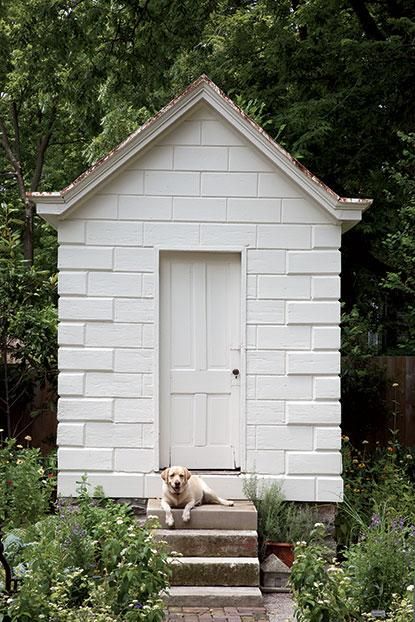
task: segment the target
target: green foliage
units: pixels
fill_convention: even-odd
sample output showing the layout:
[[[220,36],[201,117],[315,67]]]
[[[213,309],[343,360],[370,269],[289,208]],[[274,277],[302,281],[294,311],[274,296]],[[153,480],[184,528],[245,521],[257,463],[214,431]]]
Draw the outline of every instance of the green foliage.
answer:
[[[290,581],[295,603],[295,613],[297,622],[356,622],[353,598],[353,587],[350,579],[336,560],[331,560],[333,552],[324,542],[325,531],[322,524],[317,524],[311,535],[309,542],[301,541],[296,544],[294,563],[291,570]]]
[[[260,551],[264,554],[266,541],[293,543],[304,538],[312,531],[316,515],[312,508],[287,501],[279,485],[275,482],[268,485],[260,484],[256,475],[251,475],[244,480],[243,489],[245,496],[254,503],[258,516],[258,532]]]
[[[44,517],[49,510],[56,483],[56,470],[55,459],[52,454],[47,458],[42,457],[38,449],[17,445],[15,439],[8,439],[4,444],[0,444],[0,525],[4,531],[27,526]]]
[[[53,384],[56,378],[57,368],[57,323],[56,300],[56,276],[40,269],[35,265],[28,267],[22,256],[19,233],[16,229],[20,222],[16,215],[17,209],[2,203],[0,209],[0,338],[1,372],[0,413],[6,433],[11,436],[21,431],[12,426],[12,411],[20,402],[29,401],[35,384],[43,383],[47,380]]]
[[[414,607],[413,594],[412,594],[414,585],[409,585],[407,591],[407,593],[402,597],[395,595],[394,596],[391,604],[391,608],[385,622],[412,622],[414,618]]]
[[[372,619],[369,613],[373,610],[386,610],[386,620],[401,622],[410,622],[413,617],[413,605],[410,601],[413,588],[413,571],[415,564],[415,491],[413,475],[413,450],[399,446],[396,435],[392,433],[392,438],[386,447],[372,446],[366,441],[358,448],[353,447],[347,437],[343,437],[343,476],[345,484],[345,501],[339,506],[336,521],[337,542],[340,548],[342,562],[334,560],[329,566],[332,551],[323,542],[324,528],[317,525],[308,542],[298,543],[291,579],[299,622],[361,622]]]
[[[74,505],[59,504],[57,515],[44,518],[26,531],[24,538],[25,544],[14,557],[20,563],[21,587],[16,595],[0,604],[0,612],[7,613],[12,621],[27,622],[34,620],[58,620],[62,622],[96,621],[159,622],[164,618],[163,606],[158,593],[167,587],[170,572],[167,562],[167,554],[162,544],[154,540],[151,534],[154,524],[150,522],[144,527],[140,527],[130,508],[109,500],[92,498],[88,495],[84,481],[78,502]]]
[[[371,525],[367,528],[362,529],[359,542],[351,546],[347,552],[344,567],[345,572],[351,579],[353,587],[353,598],[355,610],[364,612],[379,609],[390,610],[394,594],[402,594],[402,590],[412,583],[415,560],[415,536],[414,525],[407,524],[404,519],[396,520],[390,520],[387,507],[382,515],[374,515]]]
[[[352,446],[348,438],[344,438],[343,455],[345,490],[345,500],[338,510],[336,532],[338,543],[342,545],[342,563],[334,561],[332,566],[326,568],[332,551],[321,540],[324,529],[314,531],[308,543],[302,542],[296,547],[296,558],[291,579],[297,609],[299,622],[340,621],[360,621],[370,619],[370,611],[378,609],[387,611],[387,619],[408,622],[414,609],[408,599],[413,587],[413,570],[415,564],[415,489],[412,478],[413,456],[410,450],[401,447],[393,434],[392,439],[385,449],[377,445],[371,449],[366,441],[357,449]]]
[[[360,226],[343,236],[343,295],[348,313],[356,304],[362,317],[370,317],[371,330],[382,337],[382,351],[414,352],[413,272],[413,106],[412,87],[415,78],[413,56],[415,10],[410,0],[383,2],[371,0],[361,3],[342,0],[280,1],[185,0],[178,2],[159,0],[114,3],[110,0],[73,2],[68,0],[7,0],[0,6],[0,120],[3,139],[0,154],[0,172],[18,174],[19,186],[12,178],[5,185],[7,202],[18,196],[21,216],[25,190],[56,190],[67,183],[202,73],[207,73],[278,141],[339,193],[373,196],[376,200]],[[42,261],[51,261],[45,252],[50,233],[36,221],[35,242]],[[7,153],[5,135],[16,161]]]
[[[362,527],[369,525],[374,514],[384,513],[384,507],[387,499],[389,521],[399,520],[402,516],[415,525],[415,493],[413,480],[414,456],[413,450],[400,446],[396,440],[391,440],[385,448],[377,444],[371,447],[367,440],[357,447],[352,445],[346,435],[343,439],[342,453],[343,457],[343,475],[345,491],[344,503],[339,506],[336,521],[336,532],[338,543],[342,545],[347,545],[358,537]]]
[[[415,219],[415,133],[406,135],[399,134],[403,146],[401,159],[390,170],[390,185],[386,192],[386,200],[391,203],[399,201],[399,206],[395,217],[396,225],[395,229],[387,234],[384,244],[388,265],[388,271],[382,283],[383,288],[396,299],[396,325],[395,329],[399,335],[397,350],[401,353],[412,354],[415,350]]]
[[[377,516],[377,521],[369,527],[363,527],[360,541],[351,546],[347,552],[346,561],[342,564],[331,558],[332,550],[324,544],[325,531],[323,525],[317,525],[308,542],[298,542],[295,548],[295,558],[290,579],[295,603],[296,619],[300,622],[361,622],[372,618],[370,612],[375,609],[388,611],[387,619],[410,622],[411,618],[406,616],[414,611],[408,597],[412,586],[415,551],[413,526],[409,527],[402,523],[391,523],[386,516],[381,517]]]

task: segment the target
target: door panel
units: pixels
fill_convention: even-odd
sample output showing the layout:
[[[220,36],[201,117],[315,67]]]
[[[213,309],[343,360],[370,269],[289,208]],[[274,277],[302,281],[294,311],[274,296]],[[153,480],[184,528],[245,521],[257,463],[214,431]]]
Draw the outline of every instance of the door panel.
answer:
[[[233,469],[239,467],[239,438],[240,376],[236,379],[231,371],[240,366],[240,255],[231,253],[182,253],[161,253],[160,271],[160,458],[162,467],[177,463],[184,464],[190,468],[207,469]]]

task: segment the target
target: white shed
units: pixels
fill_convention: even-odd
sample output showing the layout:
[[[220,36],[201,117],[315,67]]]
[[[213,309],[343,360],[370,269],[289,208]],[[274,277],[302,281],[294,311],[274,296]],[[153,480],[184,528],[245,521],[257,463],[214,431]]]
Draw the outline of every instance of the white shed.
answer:
[[[92,485],[102,485],[108,497],[148,497],[160,494],[160,468],[177,463],[201,472],[218,493],[233,498],[242,498],[242,478],[248,471],[281,481],[288,499],[337,502],[342,496],[340,441],[340,234],[358,222],[371,200],[340,198],[273,141],[205,76],[199,78],[159,113],[66,188],[56,193],[32,193],[39,214],[59,230],[59,403],[58,408],[59,494],[74,495],[77,482],[85,472]]]

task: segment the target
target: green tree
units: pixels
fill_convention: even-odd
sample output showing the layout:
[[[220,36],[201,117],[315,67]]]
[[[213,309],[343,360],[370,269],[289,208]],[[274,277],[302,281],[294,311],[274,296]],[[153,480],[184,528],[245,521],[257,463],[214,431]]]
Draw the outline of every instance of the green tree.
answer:
[[[391,349],[405,341],[399,309],[413,294],[386,274],[394,272],[393,256],[384,242],[399,233],[402,221],[401,206],[408,203],[409,184],[397,187],[393,174],[402,159],[401,134],[410,135],[413,130],[413,108],[415,8],[410,0],[185,0],[178,2],[159,0],[6,0],[0,7],[0,124],[1,138],[0,171],[14,176],[24,208],[25,258],[30,261],[34,250],[30,242],[34,206],[26,199],[26,190],[62,188],[89,164],[99,158],[201,73],[206,73],[268,130],[277,140],[341,195],[371,196],[376,200],[361,224],[343,237],[343,296],[348,312],[356,304],[362,316],[369,317],[374,330],[385,336],[383,347]],[[38,249],[42,246],[46,228],[34,236]],[[413,238],[409,225],[406,238]]]
[[[21,418],[13,420],[12,414],[21,403],[29,403],[35,384],[53,383],[56,378],[57,366],[56,358],[57,348],[56,278],[33,266],[28,268],[24,260],[18,233],[13,230],[13,222],[18,218],[18,210],[11,208],[5,204],[0,204],[0,369],[0,404],[1,428],[6,430],[7,436],[15,435],[22,431],[20,425]]]
[[[401,136],[403,146],[402,156],[390,171],[390,177],[385,200],[394,206],[399,205],[395,219],[396,223],[393,230],[388,233],[384,242],[384,247],[388,269],[382,284],[383,288],[393,298],[395,313],[393,330],[399,335],[398,347],[402,352],[410,354],[415,352],[415,133]]]
[[[414,108],[412,92],[415,79],[414,47],[415,11],[413,3],[408,1],[314,0],[273,2],[269,0],[253,2],[220,2],[206,24],[201,42],[197,47],[182,52],[171,73],[181,85],[204,70],[232,96],[239,95],[241,103],[255,101],[270,134],[340,194],[367,196],[375,198],[374,206],[365,214],[362,224],[343,236],[343,274],[342,295],[349,313],[356,304],[362,316],[370,318],[371,329],[382,337],[382,348],[389,350],[404,339],[397,324],[399,305],[408,303],[410,292],[403,298],[396,295],[398,284],[388,279],[389,289],[382,287],[386,274],[391,271],[390,254],[386,252],[384,240],[399,234],[401,202],[408,202],[408,183],[398,191],[389,171],[401,160],[400,133],[408,134],[413,130]],[[408,227],[407,236],[413,239],[414,235]]]

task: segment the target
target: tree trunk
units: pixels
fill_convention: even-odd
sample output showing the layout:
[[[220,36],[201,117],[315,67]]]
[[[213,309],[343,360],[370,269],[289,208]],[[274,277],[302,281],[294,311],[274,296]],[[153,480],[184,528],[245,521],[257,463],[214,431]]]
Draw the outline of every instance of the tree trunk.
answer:
[[[26,199],[25,202],[25,216],[24,220],[23,243],[23,247],[24,259],[30,267],[33,263],[34,255],[33,230],[35,209],[35,205],[33,202]]]
[[[380,41],[384,41],[386,38],[384,34],[380,29],[376,23],[374,19],[370,13],[364,1],[365,0],[350,0],[350,4],[360,23],[364,32],[368,39]]]
[[[23,168],[21,160],[20,137],[18,118],[17,106],[12,103],[11,110],[11,117],[14,134],[13,141],[10,140],[5,121],[0,120],[1,142],[7,158],[13,167],[15,174],[19,194],[24,207],[23,253],[27,265],[32,266],[34,258],[34,242],[33,238],[34,228],[35,203],[27,198]],[[49,145],[56,116],[56,106],[52,110],[45,135],[40,136],[37,145],[37,153],[34,171],[30,185],[30,191],[36,191],[40,182],[43,170],[46,152]]]
[[[1,349],[3,370],[4,394],[4,398],[2,401],[4,404],[5,415],[6,421],[5,433],[7,438],[11,436],[11,416],[10,409],[9,388],[8,365],[8,351],[7,347],[6,342],[4,342]]]

